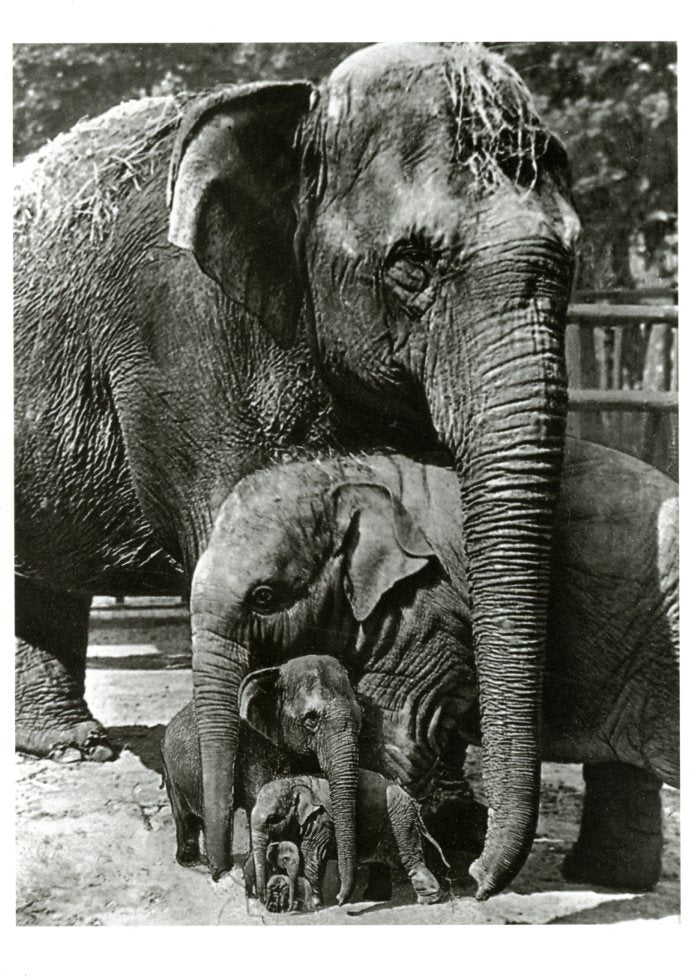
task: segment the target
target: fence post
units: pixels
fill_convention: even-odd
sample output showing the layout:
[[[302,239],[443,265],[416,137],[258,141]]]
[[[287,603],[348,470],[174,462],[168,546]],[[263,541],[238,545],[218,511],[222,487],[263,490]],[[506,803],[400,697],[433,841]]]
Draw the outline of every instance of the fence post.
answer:
[[[644,427],[642,451],[642,458],[670,476],[677,479],[677,427],[675,418],[666,413],[650,412],[647,417]],[[670,373],[672,329],[666,324],[656,323],[651,325],[645,360],[642,385],[644,390],[666,391],[670,388]]]

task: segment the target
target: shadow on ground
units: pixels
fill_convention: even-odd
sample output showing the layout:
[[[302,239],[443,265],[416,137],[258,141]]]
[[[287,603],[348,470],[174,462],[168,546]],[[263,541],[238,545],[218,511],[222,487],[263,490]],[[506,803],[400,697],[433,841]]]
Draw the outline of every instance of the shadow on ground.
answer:
[[[130,725],[111,727],[106,730],[111,743],[120,751],[127,750],[138,757],[145,767],[161,775],[163,770],[161,754],[161,743],[166,727],[163,723],[151,726],[141,725]]]
[[[657,920],[671,917],[674,913],[674,897],[673,890],[669,893],[667,888],[660,884],[653,892],[612,901],[610,905],[611,920],[624,922],[629,921]],[[589,908],[560,916],[551,920],[548,924],[599,924],[605,922],[605,909],[603,905],[597,907]]]

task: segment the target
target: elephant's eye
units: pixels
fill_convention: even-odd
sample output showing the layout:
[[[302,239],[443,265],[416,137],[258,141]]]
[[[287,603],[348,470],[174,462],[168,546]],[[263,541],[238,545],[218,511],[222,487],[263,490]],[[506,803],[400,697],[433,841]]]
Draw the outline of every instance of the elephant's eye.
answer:
[[[254,587],[248,595],[248,604],[257,612],[263,614],[267,614],[276,610],[280,603],[280,599],[276,591],[271,585],[266,584],[262,584]]]
[[[303,716],[303,723],[306,728],[311,731],[315,731],[317,729],[319,722],[319,716],[318,712],[314,710],[310,710]]]
[[[386,279],[391,286],[409,293],[419,293],[426,287],[430,279],[430,273],[426,267],[408,256],[402,256],[386,268]]]
[[[386,260],[383,270],[383,281],[391,300],[395,302],[411,316],[421,316],[433,303],[436,291],[434,274],[437,258],[435,251],[418,242],[406,242],[394,248]]]

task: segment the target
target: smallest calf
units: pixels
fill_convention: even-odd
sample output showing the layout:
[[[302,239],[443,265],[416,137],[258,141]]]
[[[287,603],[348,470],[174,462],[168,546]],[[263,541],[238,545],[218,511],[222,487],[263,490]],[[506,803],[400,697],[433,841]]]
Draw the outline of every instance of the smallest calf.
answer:
[[[431,845],[437,857],[446,863],[439,847],[426,831],[416,802],[405,790],[375,773],[360,768],[358,777],[356,815],[356,854],[358,864],[380,864],[406,871],[420,904],[432,904],[442,900],[443,892],[439,882],[425,860],[423,843]],[[312,890],[314,907],[320,907],[322,886],[328,859],[336,859],[335,827],[331,810],[329,786],[327,780],[313,776],[293,776],[269,781],[261,788],[251,815],[251,839],[256,881],[266,881],[268,842],[281,824],[286,837],[298,843],[301,856],[301,872]]]

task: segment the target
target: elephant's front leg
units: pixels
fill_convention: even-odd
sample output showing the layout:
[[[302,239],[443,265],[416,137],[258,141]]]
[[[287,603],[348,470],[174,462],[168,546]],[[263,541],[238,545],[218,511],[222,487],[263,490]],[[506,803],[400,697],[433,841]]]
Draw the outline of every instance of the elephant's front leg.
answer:
[[[645,891],[655,886],[659,879],[661,870],[662,833],[660,788],[662,783],[649,772],[621,762],[585,764],[584,775],[586,791],[579,839],[563,864],[563,874],[568,881],[631,891]]]
[[[93,718],[84,699],[84,689],[90,598],[47,590],[25,579],[16,578],[16,707],[16,749],[62,762],[86,760],[102,762],[114,759],[115,753],[101,724]]]
[[[418,903],[425,904],[438,903],[444,897],[441,885],[426,863],[422,843],[420,817],[417,804],[401,787],[390,784],[386,790],[388,817],[397,861],[407,873],[417,897]]]

